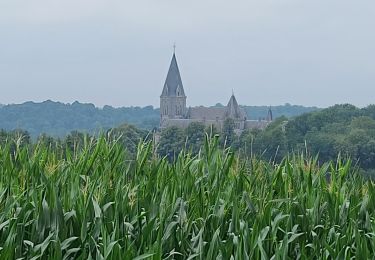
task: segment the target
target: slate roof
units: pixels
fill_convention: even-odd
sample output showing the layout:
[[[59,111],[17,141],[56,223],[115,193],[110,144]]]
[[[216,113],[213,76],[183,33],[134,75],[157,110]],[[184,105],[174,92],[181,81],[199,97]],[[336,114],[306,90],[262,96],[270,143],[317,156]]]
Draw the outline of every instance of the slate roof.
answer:
[[[188,113],[188,118],[193,119],[198,119],[215,120],[217,119],[222,120],[224,119],[226,110],[226,107],[205,107],[202,106],[198,107],[193,107],[189,108]]]
[[[246,113],[243,108],[239,107],[239,106],[234,95],[232,95],[226,107],[205,107],[201,106],[197,107],[190,107],[188,110],[187,114],[187,118],[192,119],[218,120],[224,120],[224,119],[229,117],[230,118],[244,120],[246,117]]]
[[[241,119],[246,117],[245,111],[241,108],[240,108],[234,95],[233,93],[230,99],[226,108],[226,112],[225,113],[226,117]]]
[[[165,82],[161,96],[185,96],[185,95],[181,78],[175,54],[174,52]],[[179,94],[178,92],[179,89]]]

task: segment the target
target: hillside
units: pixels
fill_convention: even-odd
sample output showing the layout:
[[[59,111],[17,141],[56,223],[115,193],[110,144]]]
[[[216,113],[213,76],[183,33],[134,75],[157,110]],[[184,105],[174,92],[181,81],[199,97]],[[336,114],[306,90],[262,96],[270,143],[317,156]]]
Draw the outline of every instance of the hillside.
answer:
[[[33,138],[43,133],[58,137],[64,136],[74,130],[82,131],[91,133],[119,125],[124,122],[128,122],[142,128],[150,129],[158,125],[159,119],[159,111],[151,106],[143,107],[132,107],[114,108],[110,106],[105,106],[101,108],[96,107],[92,104],[84,104],[77,102],[70,104],[65,104],[48,100],[40,103],[28,102],[21,104],[7,105],[0,108],[0,128],[5,130],[22,129],[27,130]]]
[[[323,162],[336,159],[339,154],[344,158],[350,157],[357,165],[364,169],[375,169],[375,106],[373,105],[363,108],[358,108],[350,104],[334,105],[328,108],[294,117],[293,119],[280,118],[275,120],[272,124],[263,131],[250,131],[242,133],[237,147],[249,147],[250,143],[252,147],[251,153],[262,154],[263,158],[269,160],[280,159],[292,152],[307,152],[313,155],[319,154],[319,160]],[[375,171],[371,174],[375,177]]]
[[[85,104],[77,102],[70,104],[66,104],[48,100],[40,103],[30,102],[26,102],[22,104],[13,104],[0,107],[0,128],[5,130],[22,129],[27,130],[33,138],[43,133],[58,137],[62,137],[75,130],[91,133],[117,126],[126,123],[132,124],[143,129],[151,129],[159,125],[159,109],[151,106],[141,107],[126,107],[116,108],[109,106],[105,106],[101,108],[96,107],[92,104]],[[291,117],[318,109],[313,107],[294,106],[287,104],[285,105],[273,107],[273,113],[275,118],[281,116]],[[244,106],[250,119],[257,119],[266,116],[268,107],[264,106]]]

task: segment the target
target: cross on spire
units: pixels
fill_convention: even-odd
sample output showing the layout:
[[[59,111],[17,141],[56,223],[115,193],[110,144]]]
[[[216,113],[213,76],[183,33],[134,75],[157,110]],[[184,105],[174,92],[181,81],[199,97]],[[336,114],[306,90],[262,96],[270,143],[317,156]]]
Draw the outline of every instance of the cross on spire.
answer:
[[[173,53],[175,53],[176,47],[176,43],[174,43],[173,46]]]

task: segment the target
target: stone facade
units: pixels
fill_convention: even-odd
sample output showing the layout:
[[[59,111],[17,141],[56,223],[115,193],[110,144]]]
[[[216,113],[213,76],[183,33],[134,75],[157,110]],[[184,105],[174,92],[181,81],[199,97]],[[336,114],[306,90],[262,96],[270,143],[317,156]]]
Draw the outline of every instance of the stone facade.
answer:
[[[191,107],[187,108],[186,103],[187,98],[185,94],[175,54],[174,52],[160,99],[160,128],[165,128],[171,126],[176,126],[184,128],[188,126],[192,122],[200,122],[207,126],[214,125],[217,129],[221,130],[226,119],[229,118],[233,119],[235,126],[235,130],[238,134],[245,129],[256,128],[264,129],[272,120],[272,112],[270,108],[266,120],[248,120],[245,110],[239,106],[233,93],[226,107],[205,107],[201,106],[197,107]]]

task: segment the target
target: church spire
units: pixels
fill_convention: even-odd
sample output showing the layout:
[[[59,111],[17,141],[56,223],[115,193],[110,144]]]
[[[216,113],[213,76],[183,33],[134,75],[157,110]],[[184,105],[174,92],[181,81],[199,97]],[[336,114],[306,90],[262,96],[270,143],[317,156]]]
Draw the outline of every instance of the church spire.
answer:
[[[229,101],[227,105],[226,111],[226,115],[229,117],[234,118],[240,118],[242,115],[241,111],[238,104],[233,92],[233,90],[232,89],[232,94]]]
[[[163,122],[168,119],[181,119],[185,117],[187,112],[186,105],[186,97],[183,86],[179,70],[177,63],[175,52],[174,51],[172,58],[167,75],[164,85],[162,93],[160,97],[160,106],[161,126],[163,126]]]
[[[175,50],[174,51],[170,65],[165,82],[161,96],[185,96],[185,95],[181,78],[179,70],[177,63],[175,52]],[[175,48],[175,44],[174,47]]]

